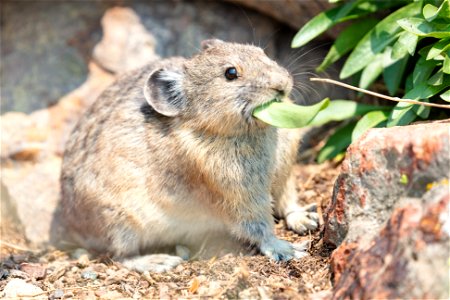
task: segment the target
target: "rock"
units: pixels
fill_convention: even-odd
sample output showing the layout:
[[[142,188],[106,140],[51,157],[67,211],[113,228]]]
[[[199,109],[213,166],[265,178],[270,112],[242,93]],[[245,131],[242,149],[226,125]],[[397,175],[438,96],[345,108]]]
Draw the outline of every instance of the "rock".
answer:
[[[295,29],[298,29],[315,16],[324,10],[328,9],[331,7],[330,3],[323,1],[286,0],[269,1],[251,0],[228,0],[228,1],[252,8],[274,18],[279,21],[288,25]]]
[[[97,279],[98,275],[97,273],[91,270],[86,270],[81,273],[81,278],[88,280],[92,280],[92,281]]]
[[[430,123],[400,127],[371,129],[348,148],[345,159],[341,168],[341,173],[336,181],[331,205],[325,214],[324,242],[332,247],[340,245],[344,240],[348,243],[354,242],[365,243],[377,235],[380,228],[389,218],[396,205],[404,197],[421,197],[426,191],[428,186],[449,176],[449,122],[439,123]]]
[[[28,274],[31,278],[36,279],[42,279],[46,276],[47,270],[46,268],[39,264],[23,263],[21,263],[20,266],[20,270]]]
[[[44,293],[42,289],[21,279],[16,278],[8,282],[4,289],[3,293],[5,298],[13,298],[30,299],[30,298],[37,299],[41,299],[46,298]],[[39,298],[35,298],[40,295],[42,296]]]
[[[134,11],[128,8],[117,7],[111,9],[106,12],[102,19],[103,35],[102,40],[95,47],[93,53],[93,59],[102,67],[113,73],[119,73],[124,72],[138,68],[158,58],[155,52],[155,39],[150,33],[146,31],[139,18]]]
[[[437,186],[425,194],[421,199],[407,198],[402,200],[403,204],[396,207],[386,224],[368,246],[363,246],[345,242],[333,252],[331,263],[334,276],[334,287],[331,299],[449,299],[448,246],[450,239],[450,220],[448,215],[450,198],[448,183]]]
[[[49,239],[50,226],[52,218],[59,196],[59,176],[61,164],[61,158],[54,155],[49,157],[44,161],[35,164],[31,163],[22,163],[21,166],[12,166],[2,167],[2,180],[11,195],[10,199],[16,207],[21,226],[23,226],[25,235],[28,241],[38,244],[47,242]]]
[[[450,238],[450,222],[449,209],[450,195],[448,179],[449,173],[449,121],[420,124],[402,127],[371,129],[348,149],[338,178],[335,184],[332,202],[325,215],[324,234],[324,242],[331,247],[340,246],[332,253],[331,266],[333,277],[333,290],[327,299],[340,299],[445,298],[449,298],[448,245]]]
[[[3,115],[0,124],[2,135],[1,150],[2,183],[8,191],[9,197],[2,198],[2,208],[5,201],[9,203],[3,207],[10,207],[15,209],[17,227],[22,227],[27,240],[35,244],[44,244],[48,242],[52,219],[59,197],[59,177],[63,150],[65,142],[79,117],[104,89],[116,78],[92,63],[89,66],[90,73],[85,83],[77,89],[61,99],[59,103],[48,109],[36,111],[29,115],[13,112]]]
[[[2,74],[8,74],[2,78],[2,93],[1,111],[19,111],[27,113],[56,104],[60,98],[81,85],[89,74],[88,64],[92,59],[92,52],[102,35],[100,20],[107,10],[118,5],[117,1],[104,1],[94,1],[89,5],[75,1],[6,1],[2,7],[2,63],[0,67]],[[290,50],[290,43],[295,32],[277,21],[252,10],[240,7],[228,2],[195,0],[191,1],[169,0],[165,1],[128,1],[108,12],[102,22],[104,38],[94,52],[94,59],[108,70],[115,72],[135,67],[141,63],[152,59],[153,35],[156,41],[156,52],[161,56],[190,56],[196,52],[202,40],[214,37],[237,42],[258,44],[265,48],[268,54],[287,65],[301,55]],[[282,1],[287,5],[281,5],[276,1],[258,1],[258,7],[274,6],[268,10],[276,13],[277,11],[292,12],[293,17],[281,17],[282,22],[300,20],[304,22],[325,4],[319,1],[310,1],[306,4],[299,0],[294,1],[292,5],[288,5],[287,0]],[[312,70],[319,57],[324,57],[325,49],[316,48],[309,52],[315,45],[307,45],[302,52],[306,55],[290,68],[294,73]],[[319,92],[320,96],[311,91],[312,97],[322,98],[328,91],[337,90],[328,86],[310,84],[307,80],[307,85]],[[255,5],[256,1],[246,0],[250,4]]]
[[[64,297],[64,291],[60,289],[56,289],[58,290],[55,290],[53,294],[49,297],[52,299],[60,299]]]
[[[92,3],[92,5],[75,5],[67,3],[55,3],[35,1],[31,2],[5,1],[2,5],[2,24],[1,28],[2,42],[2,57],[1,72],[7,76],[2,76],[2,93],[1,112],[10,110],[28,112],[55,104],[61,96],[73,90],[83,83],[87,74],[86,60],[81,52],[71,42],[76,37],[82,35],[86,36],[88,28],[92,26],[95,15],[100,13],[92,7],[99,7],[99,3]],[[92,36],[92,41],[85,41],[86,45],[95,43]]]
[[[1,208],[0,213],[0,217],[1,233],[4,234],[9,230],[12,230],[15,234],[23,235],[23,229],[22,225],[18,216],[16,203],[12,200],[8,190],[2,181],[0,181],[1,187],[0,200],[1,198],[0,206]]]
[[[29,115],[13,112],[3,115],[0,123],[2,135],[1,153],[2,169],[2,183],[9,193],[9,197],[2,197],[2,202],[6,203],[5,207],[10,207],[18,216],[15,221],[22,227],[27,240],[34,244],[46,244],[50,239],[50,233],[59,230],[59,224],[52,219],[60,196],[59,178],[63,152],[65,142],[77,121],[82,114],[107,86],[113,82],[115,76],[99,67],[92,61],[89,65],[90,73],[85,83],[75,90],[61,99],[57,104],[47,109],[35,111]],[[150,54],[148,49],[143,49],[146,55]],[[111,37],[109,42],[114,43]],[[126,54],[126,49],[121,52]],[[147,63],[143,59],[142,64]]]

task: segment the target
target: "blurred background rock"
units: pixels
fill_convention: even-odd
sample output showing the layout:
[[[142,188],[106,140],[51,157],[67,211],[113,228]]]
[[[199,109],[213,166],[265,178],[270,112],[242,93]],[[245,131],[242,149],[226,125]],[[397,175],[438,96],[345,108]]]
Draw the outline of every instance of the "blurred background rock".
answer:
[[[287,65],[303,54],[306,55],[288,67],[293,73],[310,71],[321,61],[317,58],[324,56],[326,41],[320,42],[318,48],[308,53],[314,46],[294,51],[290,49],[290,42],[297,29],[309,19],[328,5],[326,1],[279,0],[275,1],[233,0],[228,1],[174,0],[162,1],[2,1],[1,18],[1,112],[14,111],[29,112],[55,104],[64,95],[78,87],[85,81],[88,74],[88,64],[92,56],[94,47],[102,37],[101,19],[107,9],[117,6],[129,7],[137,14],[146,30],[154,36],[157,54],[162,57],[178,55],[189,56],[196,52],[202,40],[213,37],[243,43],[252,43],[264,47],[268,55]],[[318,88],[306,81],[311,88],[302,88],[303,95],[313,102],[325,94],[325,90],[334,87]],[[309,73],[296,76],[298,82],[307,80]]]

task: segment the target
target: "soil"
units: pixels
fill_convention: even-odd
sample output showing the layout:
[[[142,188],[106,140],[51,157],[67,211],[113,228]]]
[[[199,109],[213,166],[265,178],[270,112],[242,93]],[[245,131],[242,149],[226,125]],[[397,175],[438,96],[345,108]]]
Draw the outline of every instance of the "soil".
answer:
[[[329,265],[329,251],[322,246],[320,234],[320,230],[311,233],[307,236],[300,236],[286,229],[284,220],[278,221],[275,229],[278,236],[292,242],[300,242],[306,239],[312,239],[309,256],[299,260],[281,263],[274,262],[258,254],[227,255],[204,261],[193,261],[185,262],[172,271],[160,274],[139,273],[126,269],[119,263],[106,258],[98,258],[91,260],[82,251],[67,253],[52,249],[42,250],[30,250],[32,246],[28,245],[18,229],[13,227],[13,223],[3,218],[2,225],[2,237],[0,279],[0,292],[12,278],[20,278],[41,288],[44,292],[33,298],[54,299],[64,298],[121,299],[125,298],[170,299],[189,298],[246,299],[309,299],[312,294],[331,288]],[[338,167],[330,163],[319,165],[312,163],[295,165],[300,203],[317,203],[320,215],[325,210],[331,198],[333,184],[338,173]]]

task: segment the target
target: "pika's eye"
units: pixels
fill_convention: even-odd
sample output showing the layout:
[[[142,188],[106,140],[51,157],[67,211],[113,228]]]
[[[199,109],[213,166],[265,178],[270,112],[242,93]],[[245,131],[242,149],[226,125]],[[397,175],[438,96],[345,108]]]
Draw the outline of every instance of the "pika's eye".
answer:
[[[231,67],[227,69],[226,68],[225,75],[226,79],[230,80],[234,80],[238,78],[238,73],[236,68],[235,67]]]

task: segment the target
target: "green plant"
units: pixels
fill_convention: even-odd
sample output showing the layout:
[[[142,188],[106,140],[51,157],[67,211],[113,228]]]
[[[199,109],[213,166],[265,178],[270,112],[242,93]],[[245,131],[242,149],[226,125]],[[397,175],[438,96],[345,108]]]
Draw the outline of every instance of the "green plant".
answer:
[[[326,98],[320,102],[310,106],[301,106],[289,103],[280,102],[276,100],[271,101],[267,103],[257,107],[253,111],[253,116],[273,126],[283,128],[298,128],[308,126],[318,113],[326,108],[329,104],[329,99]]]
[[[344,56],[349,54],[340,72],[340,79],[352,78],[357,81],[360,88],[368,88],[376,80],[382,76],[387,92],[391,95],[423,102],[431,102],[450,101],[450,0],[418,0],[386,1],[364,0],[341,1],[331,0],[329,2],[339,2],[337,6],[319,14],[302,27],[292,41],[292,47],[300,47],[339,23],[351,21],[345,29],[340,33],[317,71],[323,71]],[[330,121],[348,120],[337,129],[321,150],[318,157],[319,162],[333,158],[342,153],[348,145],[368,129],[374,127],[406,125],[418,119],[428,119],[434,117],[442,117],[443,111],[429,106],[400,102],[393,107],[371,106],[347,100],[331,101],[328,108],[320,112],[312,121],[311,125],[320,125]],[[380,21],[375,17],[383,13],[388,15]]]

